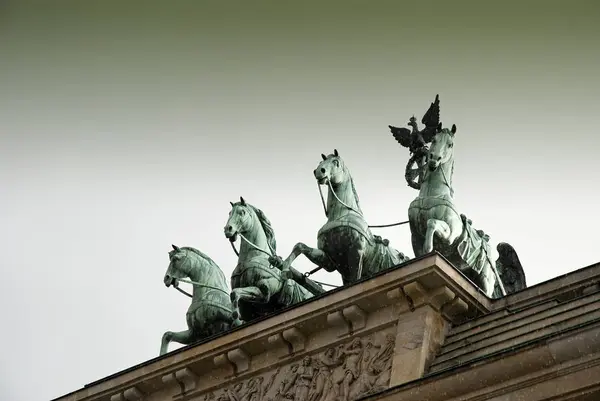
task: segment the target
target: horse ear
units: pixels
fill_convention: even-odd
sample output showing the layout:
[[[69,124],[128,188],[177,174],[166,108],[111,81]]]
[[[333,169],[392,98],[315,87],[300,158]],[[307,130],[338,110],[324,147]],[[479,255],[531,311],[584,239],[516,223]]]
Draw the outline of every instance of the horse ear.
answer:
[[[179,251],[181,249],[175,245],[172,245],[172,246],[175,251]]]
[[[234,207],[234,203],[230,201],[231,206]]]
[[[442,129],[442,122],[439,122],[437,126],[437,131],[441,131]]]
[[[327,156],[325,154],[321,154],[322,159],[325,160],[327,159]]]
[[[457,128],[455,124],[453,124],[451,130],[452,134],[455,134],[457,130]]]
[[[242,205],[246,205],[246,203],[243,197],[240,196],[240,201]]]
[[[337,157],[339,157],[339,153],[338,153],[337,149],[334,149],[334,155]]]

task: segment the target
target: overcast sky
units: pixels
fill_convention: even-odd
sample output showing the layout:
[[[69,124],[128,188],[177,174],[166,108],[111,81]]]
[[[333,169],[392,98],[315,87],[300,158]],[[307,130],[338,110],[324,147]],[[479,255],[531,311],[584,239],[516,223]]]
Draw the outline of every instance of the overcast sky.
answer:
[[[406,221],[408,204],[418,193],[407,186],[402,176],[409,152],[395,143],[386,125],[404,125],[414,113],[419,119],[439,92],[443,123],[458,125],[454,182],[457,208],[491,236],[492,242],[507,241],[517,250],[531,285],[598,262],[600,134],[596,124],[600,101],[599,4],[591,1],[469,2],[411,2],[391,1],[331,2],[228,2],[220,8],[205,0],[192,7],[169,2],[161,8],[150,3],[124,1],[40,2],[32,7],[5,5],[0,18],[0,245],[2,276],[1,307],[0,399],[10,401],[48,400],[157,355],[164,330],[183,330],[189,299],[162,284],[171,244],[197,247],[212,257],[229,277],[237,260],[222,232],[232,202],[241,196],[264,211],[274,225],[280,255],[286,257],[297,240],[316,246],[316,234],[325,219],[312,172],[323,154],[337,148],[353,174],[365,216],[371,225]],[[397,248],[413,257],[408,226],[376,230]],[[318,273],[317,279],[340,284],[337,274]],[[313,265],[299,257],[295,267],[306,272]]]

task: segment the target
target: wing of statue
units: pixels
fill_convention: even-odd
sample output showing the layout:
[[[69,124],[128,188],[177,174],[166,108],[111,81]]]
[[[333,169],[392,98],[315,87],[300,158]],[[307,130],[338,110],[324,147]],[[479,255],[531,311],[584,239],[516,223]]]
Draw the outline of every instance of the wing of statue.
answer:
[[[507,243],[500,243],[497,245],[498,257],[496,262],[496,266],[508,294],[524,289],[527,287],[525,274],[517,254],[513,247]]]
[[[411,130],[401,127],[395,127],[390,125],[389,127],[391,132],[393,136],[402,146],[406,147],[410,147],[412,142],[412,139]]]
[[[421,132],[421,134],[425,143],[431,142],[436,133],[437,127],[440,121],[439,95],[436,95],[435,101],[432,103],[422,119],[422,123],[426,126]]]

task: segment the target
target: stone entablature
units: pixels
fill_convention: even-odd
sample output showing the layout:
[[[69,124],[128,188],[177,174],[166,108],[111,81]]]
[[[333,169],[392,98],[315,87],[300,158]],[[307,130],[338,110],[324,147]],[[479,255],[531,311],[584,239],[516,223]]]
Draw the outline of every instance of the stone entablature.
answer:
[[[550,395],[564,394],[563,400],[584,400],[579,396],[596,391],[600,374],[600,289],[600,265],[575,272],[494,301],[487,298],[440,255],[432,254],[412,261],[378,276],[328,293],[200,344],[183,348],[87,386],[55,401],[284,401],[324,401],[351,400],[503,400],[509,396],[530,401],[547,399]],[[524,331],[528,318],[544,329]],[[463,357],[467,354],[483,356],[469,360]],[[494,335],[502,333],[495,342]]]
[[[451,325],[490,311],[490,301],[439,255],[431,254],[380,275],[303,303],[263,320],[239,328],[200,344],[175,351],[135,369],[106,379],[60,399],[64,401],[117,401],[189,400],[217,399],[232,391],[251,391],[260,385],[266,399],[276,399],[277,392],[285,399],[298,392],[298,400],[305,399],[304,390],[296,388],[304,381],[296,381],[288,390],[282,382],[285,377],[290,383],[301,369],[303,360],[309,360],[314,375],[323,365],[322,360],[330,348],[335,350],[332,360],[341,356],[341,365],[331,368],[333,384],[343,393],[344,386],[349,387],[351,399],[422,377]],[[363,366],[359,368],[352,355],[360,355]],[[366,348],[370,356],[362,360]]]

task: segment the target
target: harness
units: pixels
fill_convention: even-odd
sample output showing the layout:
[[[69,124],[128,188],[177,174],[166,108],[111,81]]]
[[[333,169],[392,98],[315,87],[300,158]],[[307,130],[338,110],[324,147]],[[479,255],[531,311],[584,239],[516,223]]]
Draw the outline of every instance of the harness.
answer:
[[[327,233],[333,229],[340,227],[347,227],[351,228],[355,230],[359,233],[372,245],[374,244],[373,237],[368,230],[368,226],[366,222],[362,216],[351,213],[347,215],[342,216],[337,219],[329,221],[322,226],[319,230],[317,234],[317,238],[319,238]]]

